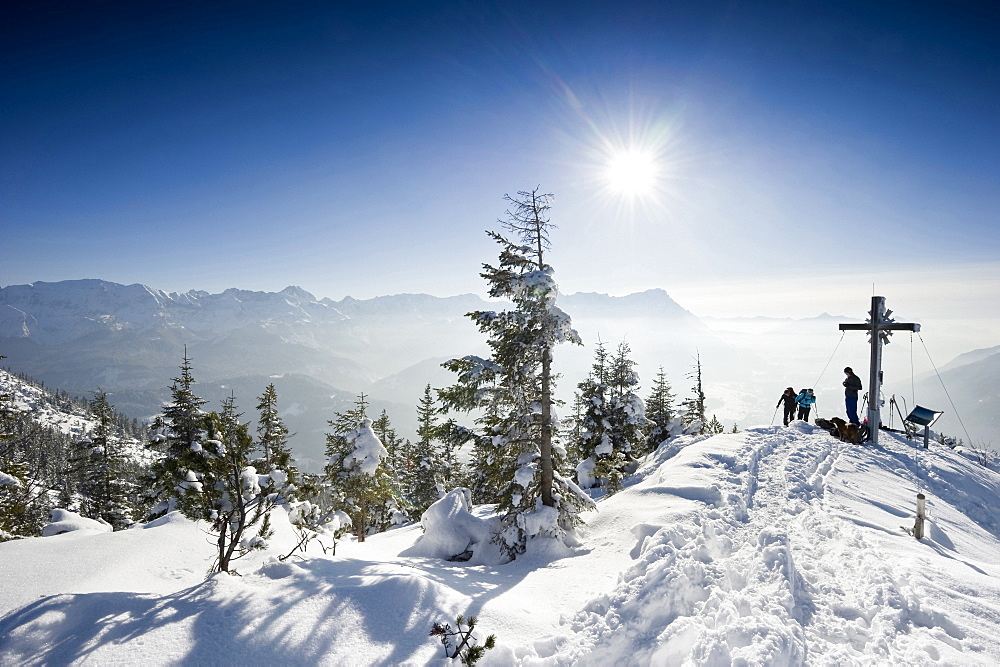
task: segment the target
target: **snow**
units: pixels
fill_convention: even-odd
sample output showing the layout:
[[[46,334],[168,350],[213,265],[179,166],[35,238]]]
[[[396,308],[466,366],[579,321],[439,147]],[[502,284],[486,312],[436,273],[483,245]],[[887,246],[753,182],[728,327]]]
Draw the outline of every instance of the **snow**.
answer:
[[[413,546],[402,553],[408,556],[422,556],[446,560],[471,549],[476,559],[471,564],[487,563],[494,564],[501,562],[498,549],[491,548],[491,527],[490,522],[471,513],[471,492],[467,489],[455,489],[432,505],[422,516],[421,523],[424,534],[417,538]],[[486,552],[491,556],[485,559]]]
[[[595,458],[591,457],[580,461],[576,467],[576,477],[580,484],[584,488],[591,488],[597,485],[596,464]]]
[[[94,533],[108,533],[113,531],[112,526],[105,522],[83,517],[71,511],[63,509],[52,509],[50,513],[51,522],[42,528],[42,537],[48,537],[78,531]]]
[[[496,634],[497,648],[487,653],[480,665],[937,664],[990,665],[1000,664],[1000,517],[995,510],[1000,474],[965,452],[938,447],[927,450],[885,431],[878,446],[846,446],[816,427],[797,421],[786,427],[756,427],[736,434],[673,437],[645,460],[620,493],[600,499],[573,547],[545,537],[532,540],[526,553],[507,565],[488,560],[489,508],[470,507],[464,491],[453,491],[424,516],[423,528],[410,524],[359,542],[344,538],[333,555],[312,547],[304,557],[277,561],[296,541],[282,507],[274,511],[275,535],[268,548],[237,562],[241,576],[204,576],[214,555],[205,527],[173,513],[146,526],[113,533],[77,532],[0,544],[0,664],[237,664],[330,665],[450,664],[429,631],[434,622],[453,622],[458,614],[478,616],[477,637]],[[929,518],[926,538],[911,538],[917,492],[927,495]],[[468,562],[445,561],[472,543],[474,554]]]
[[[388,452],[372,429],[372,420],[364,419],[360,425],[345,435],[345,439],[352,445],[353,449],[346,457],[344,463],[345,469],[367,475],[374,475],[381,461],[388,456]]]

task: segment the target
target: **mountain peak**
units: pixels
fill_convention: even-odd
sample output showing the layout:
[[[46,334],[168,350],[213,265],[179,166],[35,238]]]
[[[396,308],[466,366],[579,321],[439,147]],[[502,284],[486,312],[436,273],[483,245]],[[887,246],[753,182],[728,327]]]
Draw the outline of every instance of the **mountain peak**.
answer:
[[[302,300],[315,301],[317,300],[313,294],[298,286],[288,286],[279,293],[289,296],[297,298]]]

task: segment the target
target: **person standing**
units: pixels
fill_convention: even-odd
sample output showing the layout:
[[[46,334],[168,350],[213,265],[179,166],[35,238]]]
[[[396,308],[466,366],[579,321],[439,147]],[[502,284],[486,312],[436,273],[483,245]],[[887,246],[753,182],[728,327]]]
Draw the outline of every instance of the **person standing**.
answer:
[[[797,419],[801,420],[808,421],[810,411],[816,400],[812,387],[801,391],[795,399],[798,406],[798,412]]]
[[[784,426],[788,426],[789,422],[794,419],[795,415],[796,401],[796,393],[793,387],[787,387],[784,391],[776,405],[776,408],[784,403],[784,413],[783,422]]]
[[[858,394],[862,387],[861,379],[855,375],[851,367],[845,367],[844,370],[846,377],[843,383],[845,390],[845,400],[847,416],[851,424],[860,425],[860,421],[857,414]]]

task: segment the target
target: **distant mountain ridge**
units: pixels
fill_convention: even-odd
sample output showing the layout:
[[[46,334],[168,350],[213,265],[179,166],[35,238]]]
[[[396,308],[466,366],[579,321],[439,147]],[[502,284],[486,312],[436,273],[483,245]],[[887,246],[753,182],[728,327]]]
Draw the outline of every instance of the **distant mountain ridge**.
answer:
[[[929,373],[916,381],[916,395],[922,406],[945,412],[935,425],[936,430],[964,439],[970,438],[977,444],[985,444],[1000,452],[1000,442],[993,442],[988,439],[1000,426],[1000,345],[992,348],[976,350],[959,356],[939,369],[940,375]]]
[[[0,288],[0,338],[30,338],[42,344],[60,343],[100,331],[146,331],[164,326],[188,329],[195,332],[225,333],[253,324],[340,323],[357,317],[375,321],[381,317],[397,318],[402,314],[418,317],[462,316],[472,310],[496,308],[493,304],[471,294],[443,297],[420,294],[402,294],[359,300],[349,296],[338,302],[327,298],[319,299],[301,287],[289,286],[279,292],[250,291],[232,288],[216,294],[195,290],[184,293],[167,292],[139,284],[126,285],[95,279],[50,282],[39,282]],[[597,312],[602,316],[678,317],[695,321],[696,317],[679,305],[662,289],[651,290],[620,297],[599,293],[579,293],[560,296],[560,302],[582,318]]]
[[[129,415],[144,418],[159,412],[186,349],[203,395],[217,401],[238,387],[238,404],[247,414],[269,378],[275,381],[291,429],[310,444],[297,443],[308,457],[321,460],[325,420],[351,405],[351,397],[364,390],[376,411],[386,408],[402,434],[415,430],[414,408],[427,382],[438,388],[453,382],[453,375],[439,366],[442,359],[488,352],[484,338],[466,312],[507,308],[506,302],[491,302],[472,294],[444,297],[421,294],[403,294],[365,299],[319,299],[301,287],[290,286],[277,293],[230,289],[217,294],[194,290],[185,293],[167,292],[140,284],[124,285],[97,279],[59,281],[0,287],[0,351],[9,367],[77,395],[87,395],[99,388],[112,393],[112,402]],[[670,365],[672,355],[687,367],[697,339],[703,350],[712,348],[712,335],[700,320],[673,301],[663,289],[617,297],[593,293],[561,295],[559,301],[587,342],[628,340],[657,363]],[[587,374],[594,349],[562,345],[558,353],[567,393]],[[642,369],[651,378],[655,368],[652,360]],[[641,342],[646,331],[654,331],[653,342]]]
[[[0,288],[0,338],[28,337],[45,344],[65,342],[100,330],[126,330],[147,331],[164,325],[220,333],[243,327],[250,323],[285,322],[338,322],[348,318],[329,299],[319,300],[301,288],[292,286],[276,293],[229,289],[219,294],[197,291],[170,293],[139,284],[125,285],[93,279],[50,283],[42,282]]]

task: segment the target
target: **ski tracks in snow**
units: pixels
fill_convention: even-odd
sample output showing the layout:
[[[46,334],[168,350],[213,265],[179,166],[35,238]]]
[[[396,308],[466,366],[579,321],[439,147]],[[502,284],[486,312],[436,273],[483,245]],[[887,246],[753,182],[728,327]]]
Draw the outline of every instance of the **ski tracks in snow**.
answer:
[[[713,437],[713,447],[698,447],[698,440],[671,455],[670,463],[654,468],[633,490],[652,502],[666,494],[674,497],[673,521],[652,533],[648,526],[636,528],[635,563],[623,573],[615,590],[590,602],[571,622],[572,635],[524,658],[525,664],[611,664],[628,655],[627,664],[652,665],[699,664],[860,664],[880,660],[921,664],[941,660],[943,647],[952,658],[961,654],[962,631],[942,615],[923,608],[904,575],[893,570],[852,521],[828,514],[824,506],[827,482],[840,456],[853,451],[821,430],[797,421],[789,427],[764,427]]]

